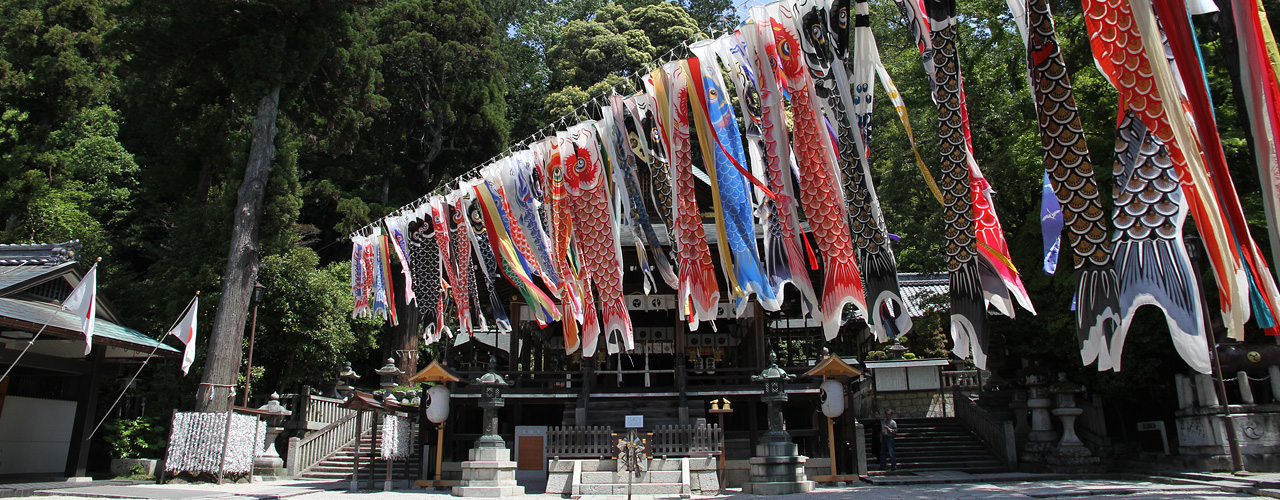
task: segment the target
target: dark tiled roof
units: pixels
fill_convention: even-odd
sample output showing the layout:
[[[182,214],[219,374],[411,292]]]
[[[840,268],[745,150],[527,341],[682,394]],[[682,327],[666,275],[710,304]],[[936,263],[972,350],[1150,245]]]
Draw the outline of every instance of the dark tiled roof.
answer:
[[[0,244],[0,265],[39,265],[43,266],[54,265],[74,260],[77,256],[81,245],[78,239],[66,242],[50,244]]]

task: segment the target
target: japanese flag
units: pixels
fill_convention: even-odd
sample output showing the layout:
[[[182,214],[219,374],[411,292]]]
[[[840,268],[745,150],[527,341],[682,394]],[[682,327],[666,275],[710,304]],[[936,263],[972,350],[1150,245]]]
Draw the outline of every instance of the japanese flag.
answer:
[[[85,355],[88,355],[92,347],[92,337],[95,324],[96,314],[96,263],[88,272],[68,297],[62,304],[62,308],[76,312],[82,324],[82,330],[85,335],[86,342]]]
[[[188,372],[189,368],[193,362],[195,357],[195,350],[197,327],[198,294],[193,300],[186,314],[176,326],[167,333],[173,335],[185,344],[181,369],[185,376]]]

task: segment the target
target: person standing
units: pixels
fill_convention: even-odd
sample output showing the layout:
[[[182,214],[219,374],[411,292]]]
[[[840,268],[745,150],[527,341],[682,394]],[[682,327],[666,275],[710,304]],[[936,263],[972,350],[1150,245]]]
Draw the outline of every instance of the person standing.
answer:
[[[881,435],[882,441],[881,446],[887,456],[891,466],[890,470],[897,470],[897,462],[895,450],[895,438],[898,432],[898,426],[896,422],[893,418],[893,413],[892,409],[888,409],[881,424]],[[882,456],[881,465],[882,470],[884,465],[884,460]]]

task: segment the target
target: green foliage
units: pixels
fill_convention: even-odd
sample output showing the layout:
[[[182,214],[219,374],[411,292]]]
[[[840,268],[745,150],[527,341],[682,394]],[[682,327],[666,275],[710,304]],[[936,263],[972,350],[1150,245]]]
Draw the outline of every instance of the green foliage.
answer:
[[[918,358],[918,357],[915,353],[909,352],[907,352],[903,354],[903,360],[914,360]]]
[[[162,458],[167,440],[167,429],[162,425],[164,421],[159,417],[138,417],[131,419],[114,419],[105,424],[103,437],[111,451],[113,458],[135,459],[140,458]]]
[[[373,319],[354,319],[349,316],[354,304],[348,284],[349,262],[342,262],[320,267],[318,255],[309,248],[295,248],[283,254],[265,257],[258,281],[266,287],[264,301],[258,311],[255,353],[255,366],[260,364],[267,368],[261,379],[256,379],[255,385],[266,388],[292,388],[299,384],[328,380],[346,359],[360,359],[378,345],[377,334],[382,321]]]
[[[874,350],[866,353],[866,361],[877,361],[890,359],[888,355],[885,351],[881,350]]]

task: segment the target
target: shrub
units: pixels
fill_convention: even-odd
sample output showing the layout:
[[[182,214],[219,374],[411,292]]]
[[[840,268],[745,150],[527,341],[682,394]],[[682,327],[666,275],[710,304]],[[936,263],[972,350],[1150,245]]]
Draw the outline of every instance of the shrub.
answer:
[[[111,450],[113,458],[160,458],[166,445],[166,429],[159,424],[159,419],[154,417],[138,417],[131,419],[116,419],[106,424],[104,439]]]

